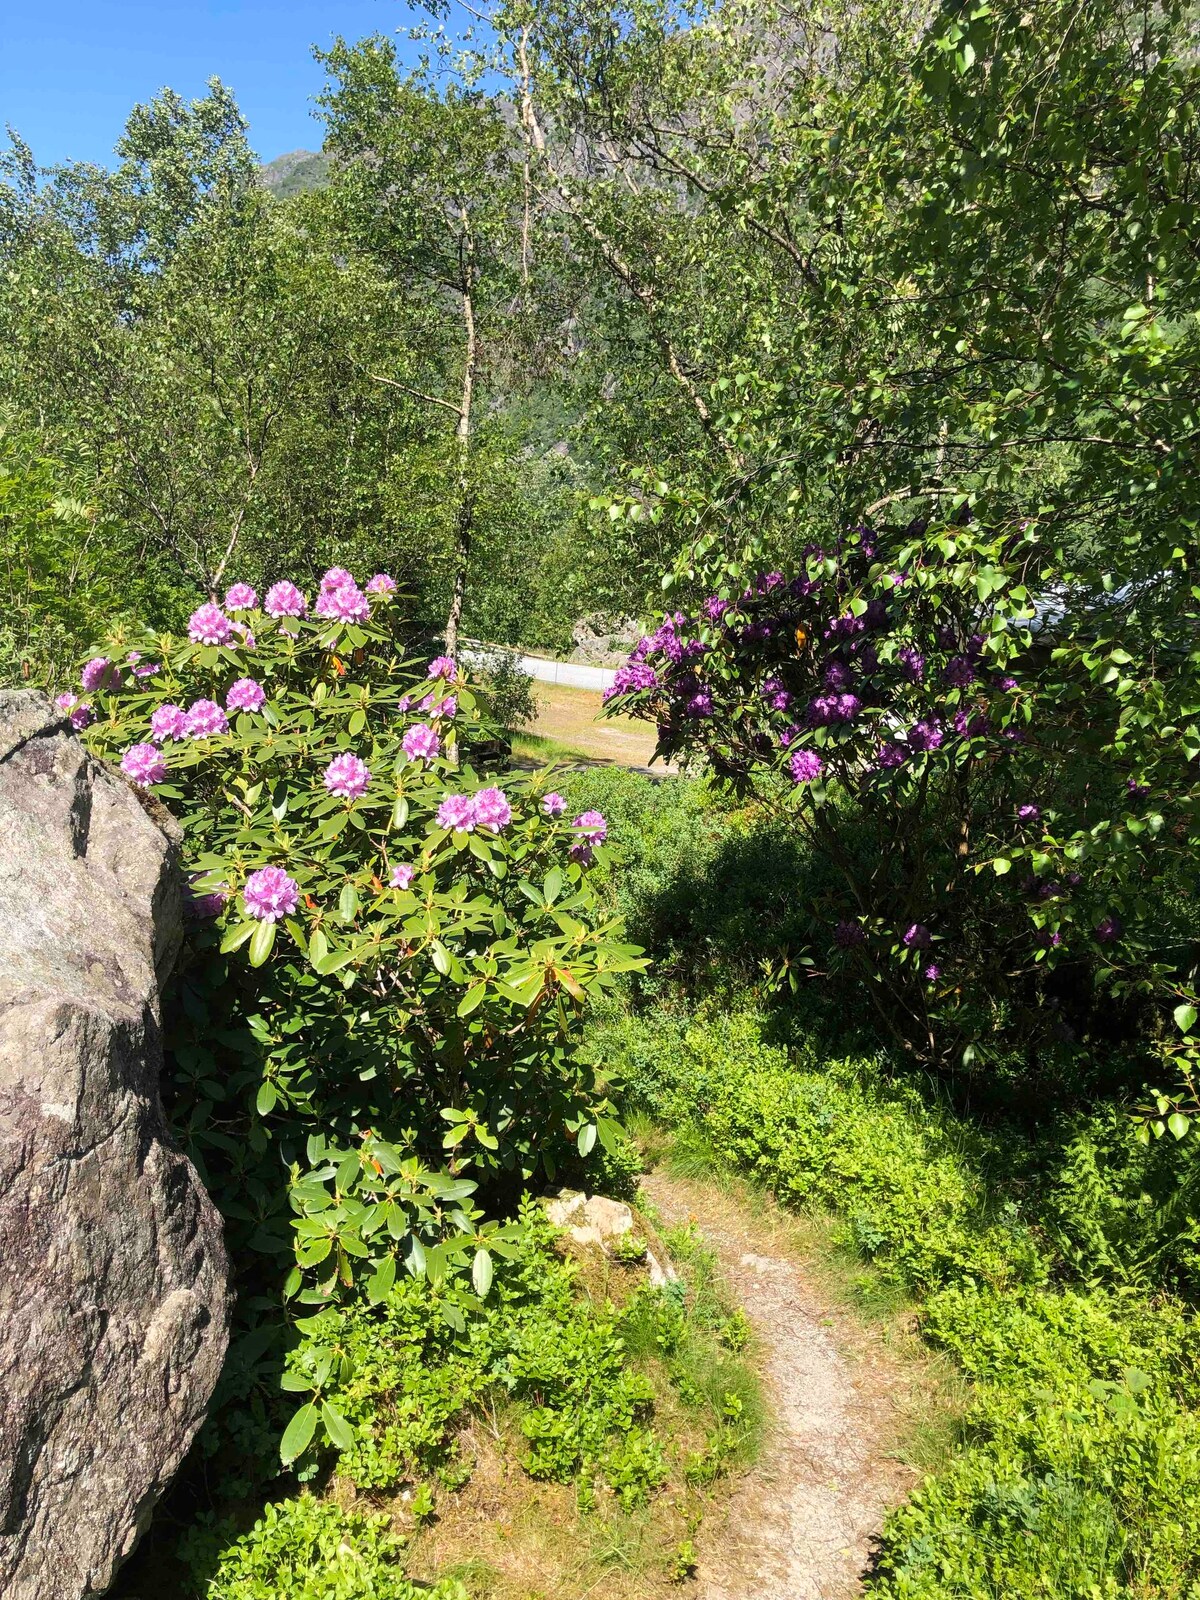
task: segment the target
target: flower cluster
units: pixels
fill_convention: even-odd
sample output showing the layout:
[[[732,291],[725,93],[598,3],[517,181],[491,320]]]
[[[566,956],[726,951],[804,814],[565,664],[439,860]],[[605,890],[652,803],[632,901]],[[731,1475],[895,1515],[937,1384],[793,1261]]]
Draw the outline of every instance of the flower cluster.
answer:
[[[509,826],[512,820],[512,808],[505,793],[497,787],[487,787],[470,796],[463,794],[447,796],[438,808],[436,820],[440,827],[468,833],[478,828],[485,828],[497,834]]]

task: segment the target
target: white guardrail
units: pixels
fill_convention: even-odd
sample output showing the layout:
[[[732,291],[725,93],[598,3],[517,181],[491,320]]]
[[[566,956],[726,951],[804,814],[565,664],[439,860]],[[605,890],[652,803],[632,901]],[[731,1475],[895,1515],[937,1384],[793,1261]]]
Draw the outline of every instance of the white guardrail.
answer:
[[[615,678],[615,669],[561,661],[542,656],[525,654],[514,648],[488,644],[473,640],[461,640],[459,654],[465,661],[481,664],[498,655],[506,656],[537,681],[599,691],[611,687]]]

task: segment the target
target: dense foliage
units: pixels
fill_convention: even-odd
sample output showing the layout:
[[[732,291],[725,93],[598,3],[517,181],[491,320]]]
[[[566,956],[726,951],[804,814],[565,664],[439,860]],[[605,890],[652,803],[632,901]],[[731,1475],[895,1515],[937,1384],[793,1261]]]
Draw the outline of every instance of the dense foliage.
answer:
[[[200,929],[181,985],[182,1017],[173,1041],[179,1116],[232,1228],[237,1252],[296,1253],[285,1293],[317,1306],[365,1278],[370,1301],[384,1301],[401,1270],[438,1281],[469,1268],[468,1309],[489,1292],[494,1254],[511,1251],[513,1235],[468,1203],[481,1181],[499,1201],[615,1136],[609,1108],[573,1049],[585,1001],[640,962],[613,919],[597,918],[588,875],[607,833],[599,812],[570,820],[541,775],[500,787],[477,776],[469,757],[481,725],[471,688],[448,656],[417,668],[400,649],[400,608],[391,578],[379,574],[361,591],[344,569],[329,570],[313,609],[293,583],[278,581],[262,600],[244,583],[192,613],[187,640],[121,629],[82,669],[82,698],[64,693],[63,708],[142,790],[174,805],[183,825],[192,915]],[[340,1446],[353,1436],[343,1416],[324,1399],[302,1406],[283,1441],[285,1459],[302,1453],[319,1425]]]

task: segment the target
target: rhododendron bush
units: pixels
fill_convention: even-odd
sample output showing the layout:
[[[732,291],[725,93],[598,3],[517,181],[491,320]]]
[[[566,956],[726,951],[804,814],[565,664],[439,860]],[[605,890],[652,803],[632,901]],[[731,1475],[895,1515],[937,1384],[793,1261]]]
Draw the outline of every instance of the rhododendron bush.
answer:
[[[1014,1036],[1033,1047],[1076,1041],[1098,1023],[1097,996],[1119,997],[1125,1015],[1145,997],[1178,1005],[1183,1025],[1191,995],[1165,895],[1191,843],[1197,731],[1181,706],[1154,717],[1100,606],[1065,629],[1062,603],[1037,598],[1018,579],[1036,556],[1037,530],[1023,523],[997,536],[974,529],[964,513],[961,524],[847,532],[827,549],[810,547],[790,572],[717,567],[712,592],[686,610],[669,611],[618,672],[609,705],[656,722],[663,755],[703,758],[720,777],[788,810],[827,870],[813,904],[812,944],[789,957],[792,975],[847,976],[893,1034],[932,1060],[980,1062]],[[1171,694],[1170,662],[1160,661],[1154,694]]]
[[[64,697],[63,710],[142,792],[167,804],[182,821],[192,934],[173,1049],[181,1114],[239,1245],[265,1253],[296,1251],[287,1292],[315,1304],[359,1278],[381,1298],[400,1269],[441,1278],[470,1268],[473,1293],[485,1294],[509,1233],[472,1207],[479,1184],[505,1199],[615,1134],[608,1106],[572,1049],[586,1001],[641,961],[616,922],[598,917],[588,871],[605,854],[603,817],[570,817],[542,774],[491,779],[472,766],[472,748],[486,732],[469,680],[452,659],[405,660],[393,581],[381,574],[362,587],[334,568],[313,600],[284,580],[260,598],[243,583],[193,613],[187,638],[115,634],[83,668],[79,694]]]

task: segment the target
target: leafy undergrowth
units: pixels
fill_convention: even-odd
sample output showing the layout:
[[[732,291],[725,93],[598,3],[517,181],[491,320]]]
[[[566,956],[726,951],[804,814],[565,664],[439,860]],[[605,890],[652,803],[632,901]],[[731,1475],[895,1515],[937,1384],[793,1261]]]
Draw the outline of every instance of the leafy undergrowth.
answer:
[[[126,1600],[193,1600],[416,1600],[499,1600],[535,1594],[629,1596],[665,1593],[691,1569],[692,1540],[713,1483],[757,1449],[761,1405],[742,1316],[721,1299],[708,1254],[686,1230],[664,1241],[679,1263],[680,1279],[656,1290],[647,1284],[644,1244],[635,1239],[613,1260],[590,1250],[564,1255],[539,1207],[525,1207],[521,1242],[477,1315],[458,1328],[427,1280],[403,1279],[380,1307],[357,1302],[321,1313],[322,1325],[293,1355],[288,1382],[308,1386],[314,1347],[338,1353],[322,1392],[355,1430],[347,1449],[325,1453],[303,1490],[204,1510],[125,1573],[119,1593]]]
[[[878,1060],[826,1062],[766,1041],[761,1018],[745,1012],[695,1024],[625,1020],[597,1043],[633,1099],[677,1127],[700,1161],[718,1159],[760,1180],[789,1206],[837,1214],[843,1245],[871,1263],[874,1278],[917,1296],[922,1336],[973,1380],[963,1445],[888,1521],[871,1589],[889,1600],[965,1600],[969,1596],[1066,1600],[1181,1600],[1200,1594],[1200,1339],[1188,1297],[1195,1252],[1188,1226],[1168,1221],[1159,1251],[1121,1250],[1122,1228],[1132,1237],[1113,1158],[1099,1206],[1076,1138],[1055,1168],[1013,1161],[1010,1146],[886,1077]],[[1129,1207],[1136,1211],[1144,1173],[1132,1152]]]

